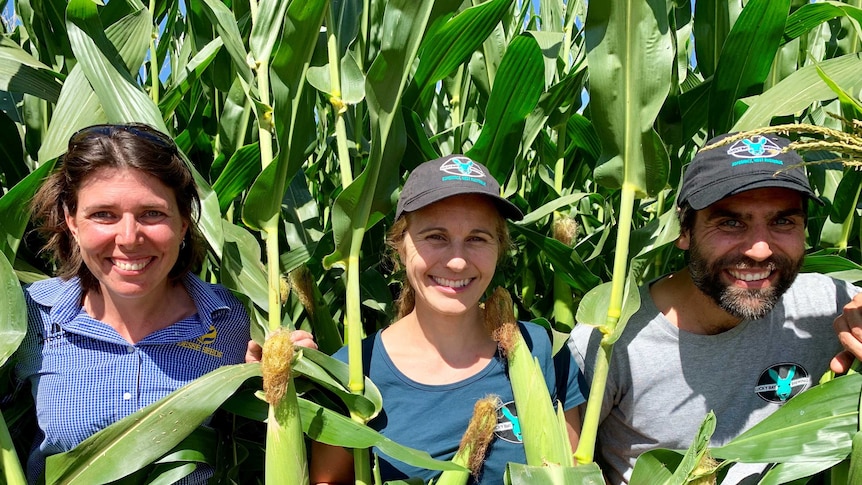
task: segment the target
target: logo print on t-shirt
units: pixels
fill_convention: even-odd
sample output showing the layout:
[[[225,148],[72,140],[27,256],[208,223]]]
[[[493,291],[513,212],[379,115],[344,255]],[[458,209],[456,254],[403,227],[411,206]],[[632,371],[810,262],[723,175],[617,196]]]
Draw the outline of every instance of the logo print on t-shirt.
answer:
[[[771,366],[762,372],[755,388],[755,393],[761,398],[768,402],[777,403],[781,404],[810,387],[811,383],[811,379],[809,374],[803,366],[795,363],[779,363]]]
[[[514,443],[521,443],[522,439],[520,423],[517,414],[514,401],[511,401],[498,407],[496,412],[497,420],[497,424],[495,428],[495,436],[506,441]]]
[[[178,342],[177,345],[191,350],[203,352],[203,353],[220,359],[223,357],[223,352],[210,346],[216,341],[218,333],[216,328],[211,324],[208,333],[207,333],[199,337],[194,341],[186,341]]]

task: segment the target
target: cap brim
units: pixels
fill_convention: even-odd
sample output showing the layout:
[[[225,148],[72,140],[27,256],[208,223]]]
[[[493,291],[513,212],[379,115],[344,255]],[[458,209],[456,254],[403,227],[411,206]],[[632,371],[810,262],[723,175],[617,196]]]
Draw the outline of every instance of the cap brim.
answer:
[[[726,187],[718,186],[705,188],[705,189],[689,195],[686,200],[694,210],[701,210],[727,197],[751,190],[763,188],[786,188],[794,190],[798,192],[821,205],[823,205],[823,201],[816,197],[809,187],[805,187],[796,181],[784,179],[772,179],[768,180],[761,180],[740,186],[736,187],[732,190],[728,191]]]
[[[441,189],[421,194],[397,208],[396,219],[405,213],[416,211],[444,199],[458,195],[473,194],[481,195],[489,198],[496,204],[498,209],[504,217],[513,221],[518,221],[522,220],[524,216],[521,210],[515,205],[502,197],[491,195],[486,192],[478,190],[473,191],[466,189],[462,186],[454,186],[447,189]]]

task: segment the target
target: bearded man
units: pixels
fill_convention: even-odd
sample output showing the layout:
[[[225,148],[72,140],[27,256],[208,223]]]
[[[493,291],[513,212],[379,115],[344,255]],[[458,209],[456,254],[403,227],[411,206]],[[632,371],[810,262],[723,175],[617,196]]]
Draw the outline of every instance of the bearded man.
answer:
[[[613,352],[599,426],[597,458],[610,484],[628,483],[637,456],[655,448],[688,449],[704,417],[711,409],[716,414],[716,426],[711,445],[724,444],[777,410],[783,403],[815,384],[842,348],[832,326],[842,331],[841,340],[855,341],[850,331],[859,331],[860,288],[820,274],[798,274],[805,254],[805,233],[809,201],[818,202],[796,152],[783,150],[790,141],[774,135],[754,136],[699,152],[687,167],[677,200],[681,230],[676,245],[689,254],[689,266],[640,287],[641,306],[626,327]],[[600,334],[584,324],[573,330],[569,345],[590,382]],[[755,478],[751,466],[734,465],[724,483],[742,483]],[[846,359],[835,359],[835,369],[844,370]],[[724,135],[708,142],[713,144],[730,135]]]

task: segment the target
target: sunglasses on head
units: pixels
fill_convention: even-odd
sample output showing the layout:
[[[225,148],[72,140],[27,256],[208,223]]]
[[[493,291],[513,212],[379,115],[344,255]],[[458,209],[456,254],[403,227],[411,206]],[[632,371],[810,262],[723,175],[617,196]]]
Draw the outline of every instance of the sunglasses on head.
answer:
[[[130,124],[99,124],[86,127],[74,133],[70,139],[69,143],[70,147],[88,138],[99,135],[109,137],[115,133],[123,131],[146,140],[157,146],[173,151],[177,151],[177,146],[171,138],[157,130],[145,124],[135,123]]]

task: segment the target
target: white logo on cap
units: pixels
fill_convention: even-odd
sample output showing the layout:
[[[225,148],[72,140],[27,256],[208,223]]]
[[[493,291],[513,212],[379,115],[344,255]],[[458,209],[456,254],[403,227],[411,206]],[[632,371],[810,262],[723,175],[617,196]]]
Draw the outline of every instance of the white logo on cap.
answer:
[[[762,136],[757,136],[740,140],[735,143],[727,150],[727,154],[737,158],[751,159],[756,158],[766,158],[773,157],[780,154],[782,149],[770,139]]]
[[[441,165],[440,170],[448,174],[464,177],[480,178],[484,178],[485,174],[478,165],[471,160],[467,158],[462,159],[458,158],[451,158]]]

